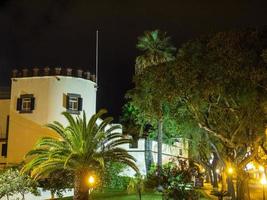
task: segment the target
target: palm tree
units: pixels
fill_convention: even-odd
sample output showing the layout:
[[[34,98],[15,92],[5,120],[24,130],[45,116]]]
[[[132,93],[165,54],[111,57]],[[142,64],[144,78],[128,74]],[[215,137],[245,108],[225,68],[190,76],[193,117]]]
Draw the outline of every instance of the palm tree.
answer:
[[[142,74],[143,70],[148,67],[161,65],[171,61],[175,60],[174,53],[177,49],[172,45],[170,41],[170,37],[168,37],[166,32],[162,32],[159,30],[155,30],[153,31],[145,31],[143,36],[139,37],[138,39],[137,48],[144,53],[144,54],[137,57],[135,66],[136,68],[136,74]],[[158,118],[158,166],[161,167],[162,165],[162,146],[163,124],[163,114],[161,114]],[[157,113],[162,113],[163,106],[160,102],[159,112]],[[145,145],[149,147],[149,144]],[[145,141],[149,142],[149,140]]]
[[[138,172],[134,157],[128,154],[126,150],[118,147],[119,145],[131,142],[127,139],[123,139],[121,134],[116,132],[120,126],[111,126],[109,125],[112,120],[112,117],[108,117],[99,123],[99,118],[107,111],[102,109],[87,122],[85,112],[83,112],[83,118],[77,117],[76,119],[70,114],[66,112],[63,113],[69,124],[69,125],[65,127],[60,123],[56,121],[51,124],[48,124],[47,127],[55,131],[59,137],[55,138],[51,137],[45,137],[40,139],[37,143],[34,149],[27,153],[26,157],[33,157],[22,169],[22,173],[30,172],[32,177],[36,179],[46,176],[55,171],[63,169],[73,172],[74,176],[74,200],[84,200],[89,198],[88,192],[88,188],[86,181],[89,174],[105,167],[107,161],[124,163]]]
[[[142,71],[146,68],[150,66],[157,66],[157,65],[166,63],[174,60],[175,59],[174,55],[173,55],[176,50],[176,49],[170,42],[170,37],[168,37],[166,32],[163,32],[159,30],[156,30],[152,31],[145,31],[143,36],[138,37],[137,49],[138,49],[143,52],[143,54],[137,57],[136,60],[136,73],[142,73]]]

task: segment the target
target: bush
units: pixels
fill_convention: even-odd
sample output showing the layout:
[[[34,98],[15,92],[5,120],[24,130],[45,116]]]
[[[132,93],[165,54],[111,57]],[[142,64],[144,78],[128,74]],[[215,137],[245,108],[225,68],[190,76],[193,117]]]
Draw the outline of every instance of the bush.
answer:
[[[122,190],[126,190],[131,178],[126,176],[121,176],[120,173],[124,170],[126,166],[120,163],[108,162],[110,163],[107,163],[105,168],[104,175],[102,178],[102,187],[104,188]]]
[[[191,169],[186,166],[185,163],[182,163],[178,164],[174,162],[170,162],[166,164],[165,164],[160,171],[159,175],[159,170],[155,167],[151,170],[147,177],[147,179],[145,185],[148,188],[156,188],[161,189],[166,199],[170,199],[181,200],[198,199],[198,195],[195,191],[193,186],[192,179]]]
[[[20,194],[22,197],[22,199],[25,199],[25,194],[30,193],[34,194],[35,195],[39,195],[39,191],[37,190],[37,186],[36,182],[27,175],[24,175],[20,174],[18,169],[16,168],[9,168],[0,172],[0,198],[4,196],[6,196],[7,200],[11,196],[16,194]]]
[[[131,178],[129,183],[127,187],[127,190],[128,194],[135,193],[139,194],[138,195],[139,200],[141,200],[141,193],[144,192],[144,181],[143,177],[139,174],[135,174],[137,175],[133,178]]]
[[[73,187],[74,178],[72,173],[64,170],[59,170],[49,174],[47,177],[39,180],[38,181],[39,186],[42,187],[45,191],[47,190],[51,192],[51,199],[53,199],[56,194],[59,197],[63,197],[63,192],[65,192]]]

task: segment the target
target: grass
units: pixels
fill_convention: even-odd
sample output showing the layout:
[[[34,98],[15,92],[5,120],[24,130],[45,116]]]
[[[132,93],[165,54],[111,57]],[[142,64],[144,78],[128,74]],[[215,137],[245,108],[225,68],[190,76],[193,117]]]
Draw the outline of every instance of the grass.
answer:
[[[92,194],[92,199],[95,200],[134,200],[138,199],[138,198],[136,194],[127,194],[127,192],[123,191],[106,191],[103,193],[96,193]],[[160,193],[151,192],[147,192],[143,194],[142,195],[142,200],[162,200],[162,197]],[[202,193],[200,200],[207,200],[210,198],[205,198],[203,194]],[[71,197],[66,197],[61,200],[70,200],[73,198]]]
[[[96,193],[92,194],[91,198],[94,200],[134,200],[138,199],[137,195],[135,194],[127,194],[127,192],[123,191],[106,191],[103,193]],[[146,193],[142,194],[142,200],[161,200],[162,198],[160,193],[156,193],[150,192],[152,193]],[[62,198],[62,200],[70,200],[73,198],[71,197],[64,197],[66,198]]]

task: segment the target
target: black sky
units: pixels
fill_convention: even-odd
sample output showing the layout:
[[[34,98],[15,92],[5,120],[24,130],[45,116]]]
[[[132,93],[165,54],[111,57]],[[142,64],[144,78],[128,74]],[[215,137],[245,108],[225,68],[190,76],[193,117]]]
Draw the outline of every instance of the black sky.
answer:
[[[80,67],[94,71],[95,55],[95,30],[100,29],[100,69],[98,97],[98,108],[104,107],[108,109],[110,113],[116,117],[120,114],[125,92],[130,89],[135,57],[138,53],[135,47],[138,36],[142,34],[144,30],[160,29],[166,31],[172,36],[174,44],[178,47],[189,39],[213,32],[239,28],[263,26],[267,24],[267,0],[245,0],[215,0],[211,1],[195,0],[167,0],[163,1],[153,0],[100,0],[96,1],[92,0],[0,0],[0,85],[5,86],[10,84],[9,75],[12,68],[39,66],[65,66]]]

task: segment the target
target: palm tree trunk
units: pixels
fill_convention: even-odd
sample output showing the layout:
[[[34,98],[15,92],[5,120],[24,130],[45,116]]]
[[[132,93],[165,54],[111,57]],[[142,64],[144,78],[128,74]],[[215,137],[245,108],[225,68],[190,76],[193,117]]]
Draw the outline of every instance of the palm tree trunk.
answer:
[[[153,163],[152,147],[152,142],[147,136],[145,139],[145,158],[146,170],[147,175]]]
[[[75,173],[74,192],[74,196],[73,200],[88,200],[89,198],[88,187],[86,183],[86,173],[84,171],[80,170]]]
[[[163,128],[163,119],[161,119],[163,118],[159,119],[158,124],[158,156],[157,154],[158,160],[158,166],[161,170],[162,166],[162,144]]]

